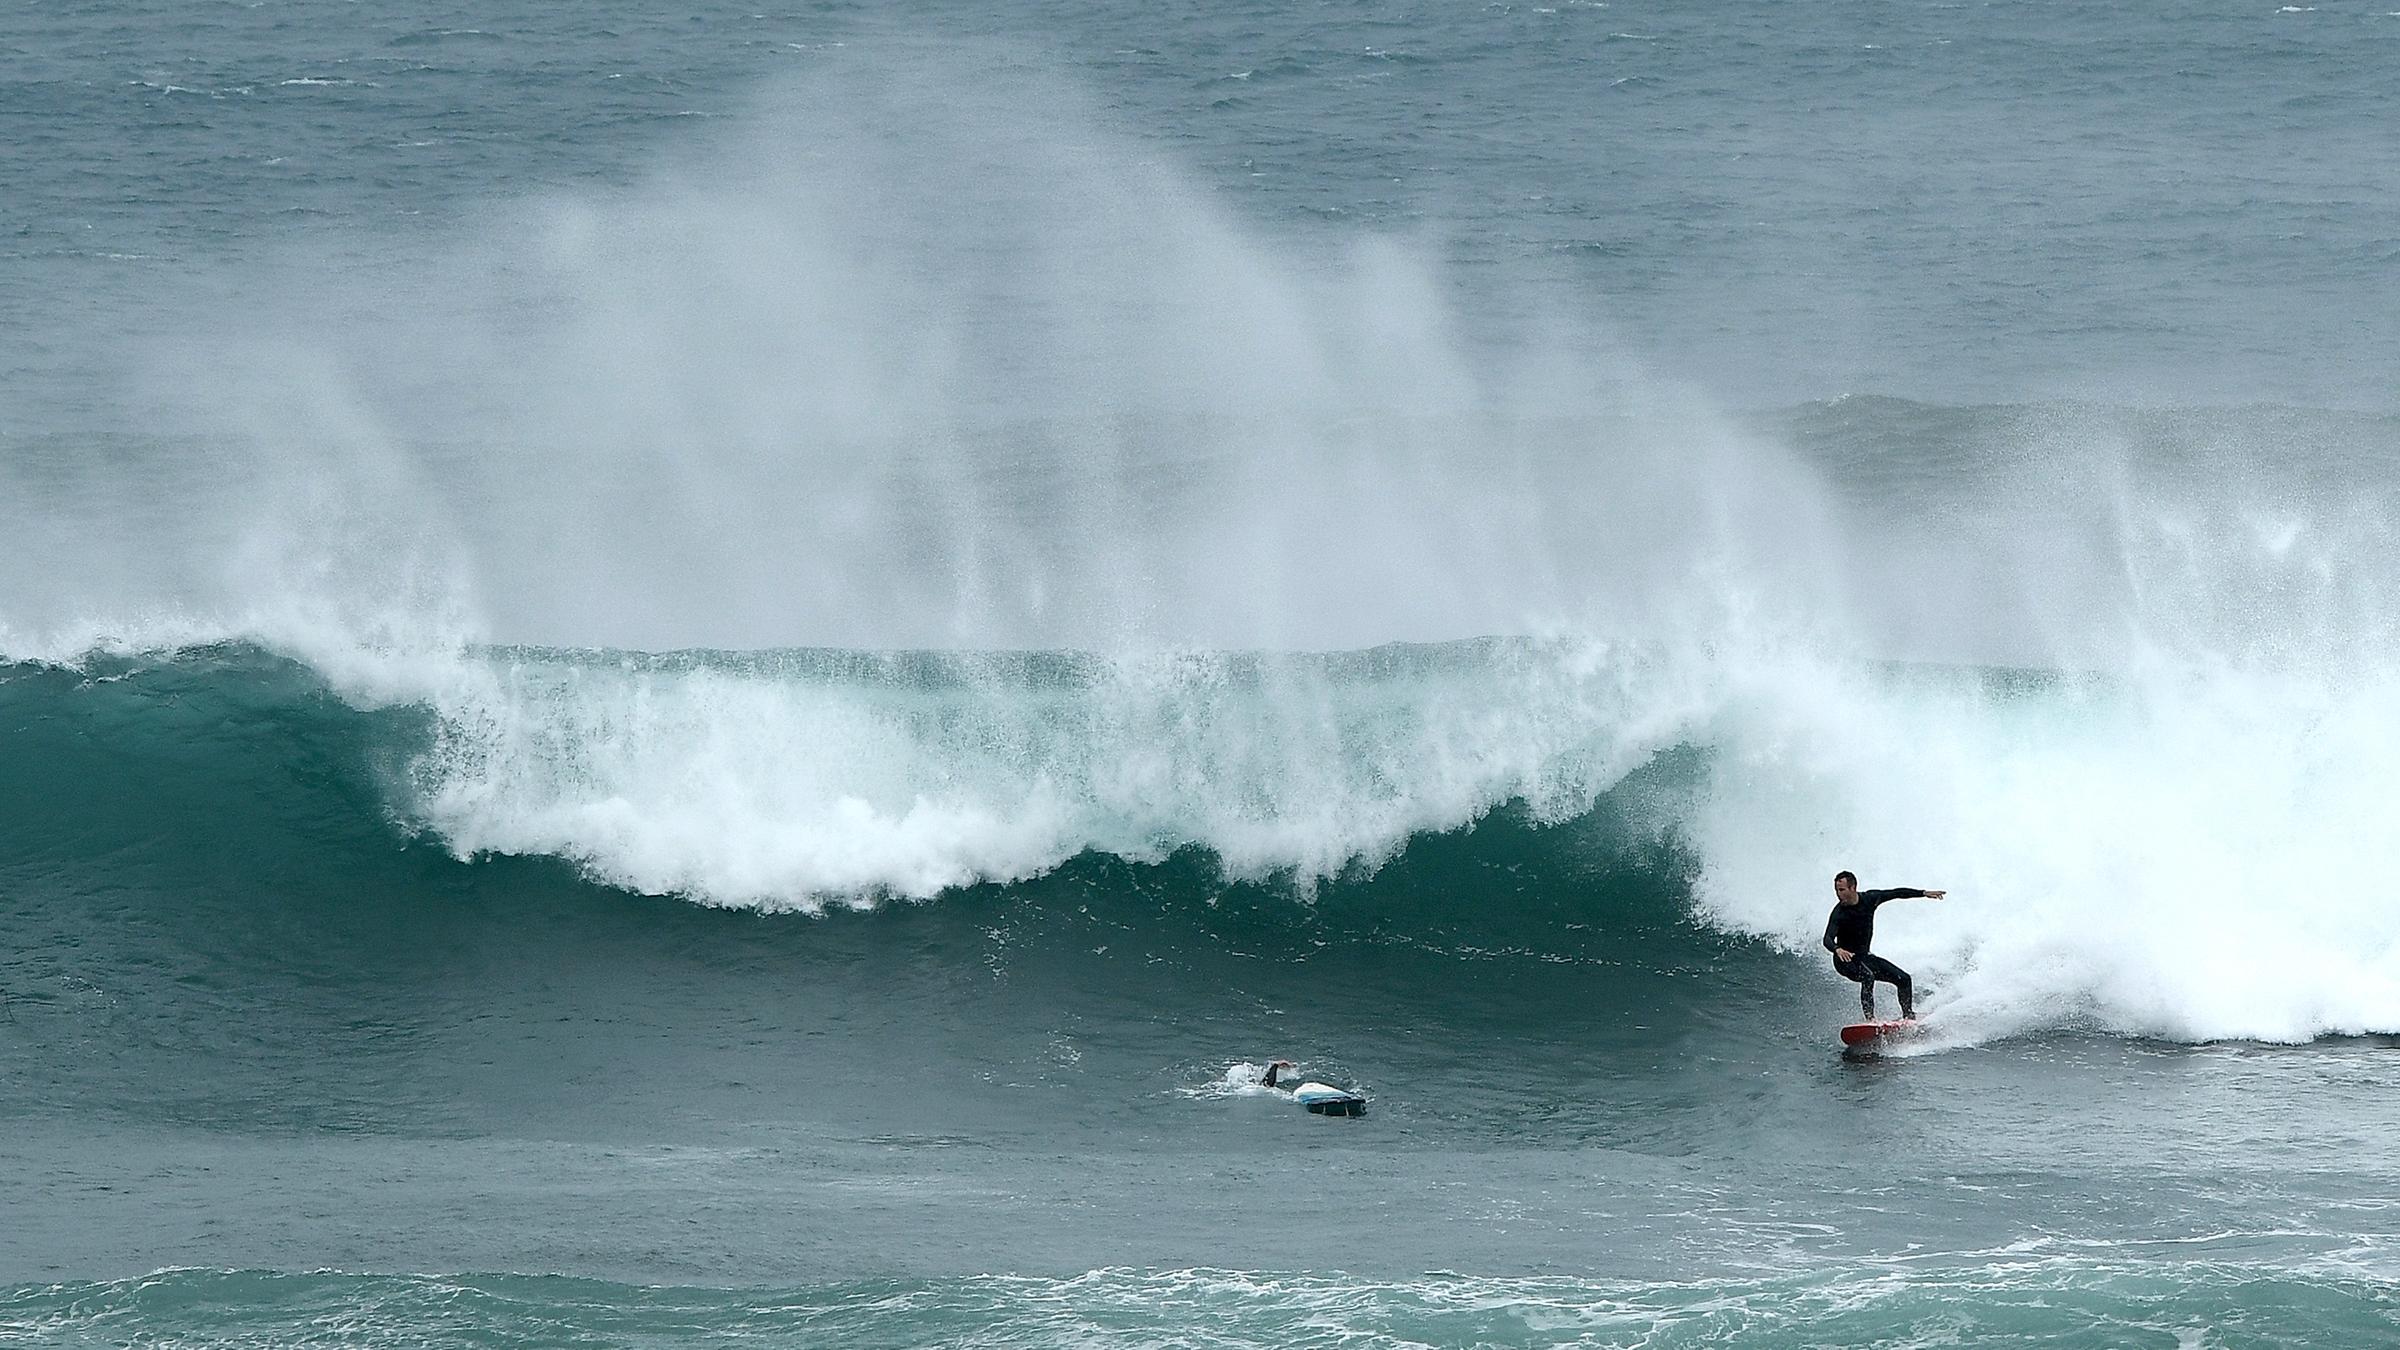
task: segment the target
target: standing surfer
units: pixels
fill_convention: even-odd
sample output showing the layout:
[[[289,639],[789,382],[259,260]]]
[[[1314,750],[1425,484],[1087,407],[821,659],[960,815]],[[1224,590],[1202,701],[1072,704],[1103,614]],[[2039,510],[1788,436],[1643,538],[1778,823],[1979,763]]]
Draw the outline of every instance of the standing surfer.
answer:
[[[1913,898],[1941,899],[1946,892],[1905,887],[1859,892],[1855,874],[1845,869],[1833,877],[1837,900],[1824,931],[1823,944],[1833,955],[1835,971],[1861,985],[1861,1003],[1865,1021],[1875,1021],[1874,984],[1879,980],[1896,986],[1903,1020],[1914,1021],[1913,986],[1909,974],[1890,962],[1870,953],[1876,907],[1890,900]]]

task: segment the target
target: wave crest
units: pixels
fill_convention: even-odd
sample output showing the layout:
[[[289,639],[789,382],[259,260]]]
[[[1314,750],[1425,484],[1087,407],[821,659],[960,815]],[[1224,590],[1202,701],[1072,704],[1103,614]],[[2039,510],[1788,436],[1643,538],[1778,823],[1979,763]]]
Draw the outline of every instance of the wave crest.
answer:
[[[602,660],[531,651],[495,653],[462,663],[429,698],[440,715],[437,742],[414,764],[415,811],[461,853],[558,853],[613,883],[720,904],[804,908],[889,894],[921,899],[971,882],[1023,880],[1087,850],[1148,862],[1192,845],[1209,850],[1234,879],[1287,877],[1304,886],[1387,859],[1416,834],[1464,826],[1503,802],[1525,801],[1542,820],[1570,819],[1658,750],[1679,742],[1703,695],[1696,674],[1663,654],[1558,640],[1383,648],[1346,655],[1167,654],[1140,656],[795,653]]]

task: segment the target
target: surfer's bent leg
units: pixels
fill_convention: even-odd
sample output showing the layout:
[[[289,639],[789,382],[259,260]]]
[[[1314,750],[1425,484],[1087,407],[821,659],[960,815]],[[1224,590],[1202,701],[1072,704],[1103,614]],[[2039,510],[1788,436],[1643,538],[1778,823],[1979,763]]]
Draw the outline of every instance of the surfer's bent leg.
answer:
[[[1859,983],[1863,1020],[1871,1021],[1875,1020],[1873,992],[1876,975],[1872,968],[1866,964],[1873,957],[1854,957],[1848,962],[1836,960],[1835,965],[1836,972],[1847,978]]]
[[[1874,977],[1895,985],[1903,1019],[1913,1018],[1913,984],[1910,976],[1905,970],[1880,957],[1870,954],[1861,958],[1871,970]]]

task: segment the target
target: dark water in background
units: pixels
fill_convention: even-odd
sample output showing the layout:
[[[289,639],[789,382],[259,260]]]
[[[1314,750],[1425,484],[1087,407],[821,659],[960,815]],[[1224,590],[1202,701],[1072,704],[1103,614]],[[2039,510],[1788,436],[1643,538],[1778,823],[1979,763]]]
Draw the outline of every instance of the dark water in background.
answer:
[[[0,20],[0,126],[0,929],[0,1341],[298,1344],[1825,1343],[2374,1344],[2394,1331],[2400,858],[2384,828],[2400,746],[2392,564],[2396,19],[2373,7],[1558,6],[561,12],[48,6]],[[1830,1042],[1853,997],[1813,953],[1829,871],[1953,890],[1952,900],[1885,911],[1879,949],[1917,970],[1942,1029],[1925,1055],[1844,1061]],[[1366,1119],[1323,1121],[1246,1085],[1270,1054],[1369,1093]]]

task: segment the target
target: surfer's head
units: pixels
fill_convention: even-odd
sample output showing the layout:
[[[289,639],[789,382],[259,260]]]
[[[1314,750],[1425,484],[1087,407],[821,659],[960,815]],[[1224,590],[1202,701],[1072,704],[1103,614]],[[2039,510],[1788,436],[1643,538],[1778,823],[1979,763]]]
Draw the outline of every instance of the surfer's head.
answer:
[[[1833,879],[1833,886],[1839,902],[1846,904],[1855,904],[1857,900],[1857,879],[1852,871],[1844,870],[1836,873]]]

